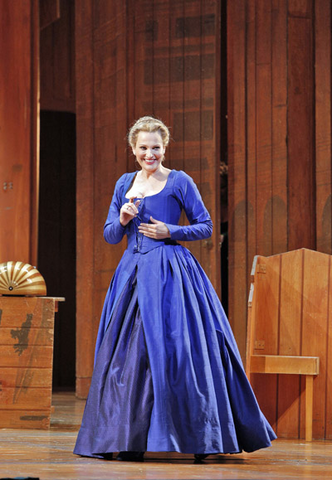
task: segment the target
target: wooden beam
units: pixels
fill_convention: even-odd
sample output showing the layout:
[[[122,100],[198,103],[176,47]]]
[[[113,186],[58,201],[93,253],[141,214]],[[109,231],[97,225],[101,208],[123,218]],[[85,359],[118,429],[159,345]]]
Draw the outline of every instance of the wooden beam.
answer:
[[[319,357],[290,356],[268,355],[251,355],[251,373],[264,373],[308,375],[317,375],[319,372]]]

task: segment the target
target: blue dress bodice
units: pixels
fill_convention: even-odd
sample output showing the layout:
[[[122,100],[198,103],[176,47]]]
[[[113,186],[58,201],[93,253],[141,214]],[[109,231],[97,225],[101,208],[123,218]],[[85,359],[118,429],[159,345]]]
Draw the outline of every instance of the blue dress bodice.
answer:
[[[122,226],[119,219],[121,206],[128,201],[125,195],[133,182],[136,172],[123,175],[117,182],[104,229],[104,237],[107,242],[113,244],[120,242],[125,234],[129,242],[127,248],[131,253],[145,253],[164,244],[174,244],[178,241],[187,241],[198,240],[210,237],[212,233],[212,221],[194,181],[185,173],[181,171],[172,170],[169,175],[165,186],[162,191],[154,195],[144,197],[139,206],[139,215],[126,226]],[[164,222],[167,226],[171,235],[171,239],[159,240],[152,239],[139,234],[137,228],[140,222],[149,223],[151,215],[154,219]],[[178,225],[183,209],[191,225],[183,226]]]

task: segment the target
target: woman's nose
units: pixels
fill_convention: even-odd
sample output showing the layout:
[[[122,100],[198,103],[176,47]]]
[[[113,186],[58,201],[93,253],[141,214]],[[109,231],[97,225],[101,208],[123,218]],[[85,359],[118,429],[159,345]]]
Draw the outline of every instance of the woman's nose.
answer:
[[[149,158],[153,156],[152,151],[148,150],[146,152],[146,157]]]

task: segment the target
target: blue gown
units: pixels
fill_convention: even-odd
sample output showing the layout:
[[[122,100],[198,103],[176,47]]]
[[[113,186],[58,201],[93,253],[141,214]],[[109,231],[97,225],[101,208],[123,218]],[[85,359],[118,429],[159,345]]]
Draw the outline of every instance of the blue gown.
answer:
[[[182,171],[171,170],[163,191],[144,198],[139,208],[139,215],[125,227],[120,224],[119,213],[121,207],[127,200],[125,196],[135,178],[135,173],[124,174],[117,182],[104,230],[106,242],[116,244],[127,234],[128,245],[111,281],[104,305],[97,340],[94,372],[81,426],[73,453],[86,456],[101,457],[108,452],[129,451],[173,451],[185,453],[237,453],[243,450],[248,452],[269,446],[276,436],[260,409],[247,379],[233,334],[218,297],[205,273],[191,252],[176,242],[203,239],[211,236],[212,226],[210,216],[192,179]],[[166,223],[171,234],[171,239],[155,240],[139,234],[137,227],[140,222],[149,223],[150,216]],[[191,225],[177,226],[183,209]]]

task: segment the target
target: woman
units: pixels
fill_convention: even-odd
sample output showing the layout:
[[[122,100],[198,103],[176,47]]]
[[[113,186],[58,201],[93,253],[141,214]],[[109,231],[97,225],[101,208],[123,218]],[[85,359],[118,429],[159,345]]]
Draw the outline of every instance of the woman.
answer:
[[[212,226],[210,216],[192,179],[185,172],[166,169],[162,163],[169,140],[169,131],[162,122],[152,117],[142,117],[130,128],[128,139],[141,171],[125,174],[117,182],[103,234],[107,242],[115,245],[127,234],[128,246],[111,281],[103,309],[97,341],[94,373],[81,427],[74,452],[80,455],[111,459],[113,452],[120,452],[116,459],[142,461],[145,451],[174,451],[193,454],[198,461],[213,453],[237,453],[243,450],[250,451],[269,446],[275,435],[259,408],[246,377],[232,332],[219,300],[210,282],[199,264],[189,251],[176,242],[205,239],[211,236]],[[177,226],[182,210],[186,213],[190,226]]]

